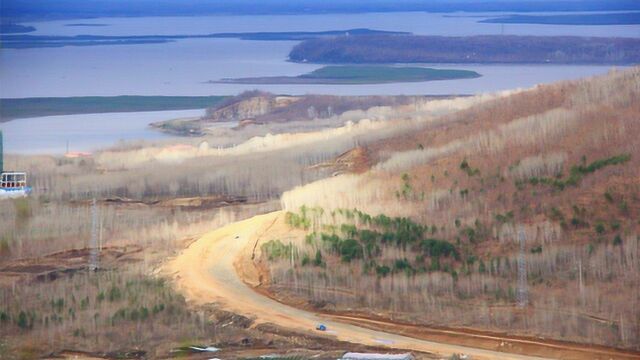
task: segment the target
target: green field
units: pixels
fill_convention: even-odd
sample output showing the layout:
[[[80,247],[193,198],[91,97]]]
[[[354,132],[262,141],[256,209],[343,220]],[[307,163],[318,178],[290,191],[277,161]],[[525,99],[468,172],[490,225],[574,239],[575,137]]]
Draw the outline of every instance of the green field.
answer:
[[[171,110],[202,109],[213,106],[225,98],[224,96],[128,96],[92,97],[54,97],[7,99],[0,99],[0,122],[5,122],[13,119],[44,116],[95,113],[124,112],[152,111]]]
[[[355,66],[325,66],[310,73],[292,77],[286,76],[225,79],[211,82],[254,84],[369,84],[411,82],[473,78],[482,76],[475,71],[448,69],[439,69],[416,67],[374,66]]]

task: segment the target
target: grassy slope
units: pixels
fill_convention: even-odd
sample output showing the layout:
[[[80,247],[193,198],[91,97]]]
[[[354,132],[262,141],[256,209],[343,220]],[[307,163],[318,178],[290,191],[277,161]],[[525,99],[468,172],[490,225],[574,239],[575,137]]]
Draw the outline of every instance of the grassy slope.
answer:
[[[263,77],[228,79],[224,79],[220,82],[231,83],[272,84],[370,84],[404,82],[414,82],[455,79],[472,78],[482,76],[476,72],[467,70],[439,69],[416,67],[367,66],[325,66],[310,73],[292,77],[281,76],[277,77]]]
[[[0,99],[0,122],[22,118],[42,116],[94,113],[123,112],[151,111],[170,110],[197,109],[210,107],[222,100],[225,96],[130,96],[92,97],[66,97],[56,98],[52,97],[40,98]]]

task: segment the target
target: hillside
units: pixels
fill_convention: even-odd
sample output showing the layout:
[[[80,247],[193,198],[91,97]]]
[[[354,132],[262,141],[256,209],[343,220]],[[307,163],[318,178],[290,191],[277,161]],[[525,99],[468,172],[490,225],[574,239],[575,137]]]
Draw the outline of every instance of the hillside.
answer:
[[[640,111],[640,67],[590,79],[546,85],[481,102],[466,109],[423,121],[412,129],[366,144],[366,154],[372,168],[364,173],[339,175],[297,188],[281,196],[290,227],[304,230],[263,239],[261,261],[270,291],[281,301],[308,306],[319,311],[391,318],[396,321],[441,326],[460,326],[640,350],[640,301],[637,290],[640,283],[640,182],[640,126],[637,121]],[[524,253],[526,276],[525,296],[518,295],[519,237],[525,237]]]
[[[445,98],[444,96],[343,96],[321,95],[287,96],[258,91],[247,91],[236,96],[228,98],[207,109],[205,116],[199,119],[173,120],[155,123],[151,125],[170,133],[194,135],[210,134],[221,130],[216,128],[216,123],[231,122],[237,122],[239,128],[254,125],[282,124],[291,122],[308,123],[311,128],[322,120],[330,120],[348,112],[355,112],[374,108],[405,105],[430,99]],[[291,131],[290,127],[285,127],[286,131]],[[274,128],[268,131],[274,132]]]

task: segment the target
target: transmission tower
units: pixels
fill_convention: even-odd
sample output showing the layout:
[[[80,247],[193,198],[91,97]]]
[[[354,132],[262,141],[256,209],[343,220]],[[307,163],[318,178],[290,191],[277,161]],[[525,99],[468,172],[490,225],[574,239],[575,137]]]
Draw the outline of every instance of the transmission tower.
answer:
[[[519,307],[524,308],[528,303],[528,299],[527,280],[525,250],[526,237],[523,229],[521,228],[518,235],[519,237],[519,245],[520,245],[518,261],[518,281],[517,298],[517,302]]]
[[[92,202],[92,217],[91,238],[89,248],[90,252],[89,267],[90,271],[96,271],[98,268],[98,255],[99,248],[98,250],[97,235],[97,221],[98,216],[96,200],[95,197]]]

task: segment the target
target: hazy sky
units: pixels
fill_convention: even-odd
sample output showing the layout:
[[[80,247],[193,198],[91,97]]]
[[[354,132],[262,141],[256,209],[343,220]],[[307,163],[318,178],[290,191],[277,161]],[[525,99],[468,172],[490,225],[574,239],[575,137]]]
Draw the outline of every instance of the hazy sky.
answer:
[[[541,11],[640,10],[640,1],[634,0],[496,0],[489,1],[475,0],[298,0],[126,0],[1,0],[0,4],[0,12],[5,21],[31,20],[57,18],[77,18],[119,16],[163,16],[221,14],[225,13],[244,14],[321,13],[337,13],[407,11],[424,11],[439,12],[462,11]]]

